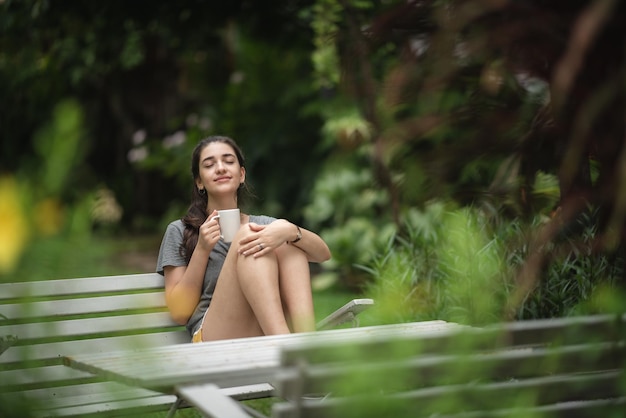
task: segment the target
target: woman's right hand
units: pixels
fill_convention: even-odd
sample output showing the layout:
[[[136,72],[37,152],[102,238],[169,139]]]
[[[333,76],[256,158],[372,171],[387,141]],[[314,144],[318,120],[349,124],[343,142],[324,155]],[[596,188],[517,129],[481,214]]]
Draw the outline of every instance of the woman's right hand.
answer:
[[[199,231],[198,244],[204,249],[208,251],[212,250],[221,237],[221,231],[218,220],[216,217],[218,214],[215,209],[207,218],[204,223],[200,226]]]

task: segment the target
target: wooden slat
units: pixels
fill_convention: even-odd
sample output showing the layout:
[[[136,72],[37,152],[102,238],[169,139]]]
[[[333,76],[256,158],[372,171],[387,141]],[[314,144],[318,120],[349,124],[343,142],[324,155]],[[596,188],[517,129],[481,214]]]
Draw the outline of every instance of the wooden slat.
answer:
[[[261,383],[263,384],[258,384],[239,386],[234,388],[230,387],[220,389],[224,394],[236,400],[243,400],[256,399],[274,396],[275,392],[274,388],[271,384],[267,383]]]
[[[85,298],[81,298],[65,300],[58,300],[29,303],[20,303],[0,305],[0,314],[10,320],[15,320],[24,318],[51,317],[57,316],[61,314],[68,315],[84,315],[107,312],[118,311],[123,311],[131,309],[142,309],[159,308],[164,309],[165,306],[164,293],[159,292],[157,293],[152,293]]]
[[[317,392],[329,390],[329,382],[348,379],[357,381],[368,376],[377,376],[376,380],[365,386],[359,386],[359,392],[367,391],[378,393],[382,390],[404,390],[417,387],[460,384],[478,377],[491,380],[521,379],[550,374],[581,373],[603,370],[610,370],[619,367],[618,352],[612,344],[569,347],[557,349],[513,350],[505,350],[488,354],[480,353],[460,355],[419,355],[409,358],[391,358],[387,361],[370,361],[365,357],[361,357],[361,362],[349,364],[331,362],[318,365],[295,365],[294,370],[305,366],[306,378],[303,382],[300,373],[284,373],[277,388],[282,397],[296,399],[303,392]]]
[[[496,330],[500,329],[506,333],[507,340],[499,343],[505,345],[516,346],[551,343],[557,342],[563,344],[586,343],[604,341],[613,341],[623,337],[626,330],[626,314],[620,315],[598,315],[569,317],[510,322],[493,326],[488,328]]]
[[[181,396],[202,412],[206,417],[250,418],[250,416],[241,408],[237,402],[220,391],[219,387],[213,384],[206,384],[202,385],[192,385],[180,387],[178,391]]]
[[[16,343],[0,355],[0,393],[26,395],[42,400],[45,408],[44,415],[53,414],[82,416],[98,412],[122,409],[132,415],[142,412],[167,409],[174,401],[174,396],[162,396],[150,391],[125,388],[119,392],[124,395],[119,399],[106,383],[93,383],[98,379],[90,373],[78,371],[61,365],[62,357],[91,353],[133,352],[135,349],[168,345],[190,346],[187,330],[173,322],[166,311],[163,277],[155,273],[66,279],[32,282],[0,284],[0,336],[9,335],[17,337]],[[270,395],[274,389],[266,383],[241,387],[231,386],[219,392],[234,399],[254,399]],[[164,359],[157,359],[156,365]]]
[[[52,388],[38,389],[21,392],[30,399],[45,401],[46,408],[65,408],[77,405],[85,405],[106,402],[127,400],[157,396],[162,394],[144,389],[140,388],[132,387],[112,382],[98,382],[76,385],[69,385]],[[167,396],[172,402],[175,397]]]
[[[458,413],[458,401],[462,400],[464,409],[469,411],[472,407],[482,411],[498,410],[515,404],[518,399],[534,399],[535,405],[548,405],[573,401],[589,401],[597,399],[606,399],[621,396],[618,390],[621,373],[617,372],[603,372],[584,375],[559,375],[520,380],[515,379],[502,382],[482,384],[476,383],[446,387],[439,387],[439,393],[435,394],[431,393],[424,394],[417,392],[399,395],[398,398],[411,403],[419,402],[421,412],[425,415],[429,412],[433,414]],[[449,399],[450,403],[442,404],[440,399]]]
[[[169,331],[167,332],[118,337],[98,338],[93,339],[39,344],[28,346],[12,346],[0,356],[0,365],[28,360],[48,360],[61,362],[62,356],[89,353],[106,353],[110,352],[176,344],[190,343],[190,339],[188,333],[181,331]]]
[[[450,333],[388,338],[384,341],[365,341],[355,345],[327,343],[323,341],[283,347],[282,367],[275,384],[278,396],[292,400],[288,403],[276,405],[273,412],[274,418],[292,416],[304,417],[353,415],[366,417],[383,416],[407,416],[424,417],[438,415],[465,417],[509,416],[520,412],[511,408],[519,407],[525,416],[585,417],[606,416],[607,412],[624,411],[614,406],[624,404],[624,363],[626,359],[625,316],[601,316],[540,320],[502,324],[484,329],[473,329]],[[305,393],[332,393],[324,402],[301,400]]]
[[[563,402],[575,399],[593,399],[599,397],[612,397],[620,395],[617,390],[622,374],[619,370],[584,374],[570,374],[550,375],[527,379],[513,379],[491,382],[487,380],[478,380],[462,384],[437,386],[389,395],[391,399],[408,399],[418,403],[425,408],[428,404],[443,398],[452,399],[461,397],[469,402],[478,399],[486,398],[481,402],[506,404],[510,401],[506,399],[523,398],[529,390],[533,390],[532,396],[540,404],[547,404],[557,402]]]
[[[176,400],[176,395],[164,395],[144,389],[127,386],[112,382],[102,382],[27,391],[21,392],[30,399],[38,399],[46,402],[46,409],[59,414],[84,414],[91,413],[95,410],[102,410],[103,405],[111,409],[120,408],[137,407],[141,405],[146,405],[146,401],[136,402],[128,402],[133,400],[148,399],[148,405],[156,406],[155,410],[163,410],[169,408]],[[235,388],[219,389],[221,394],[236,400],[256,399],[271,396],[274,388],[267,384],[262,385],[252,385]]]
[[[282,361],[284,365],[296,364],[302,358],[306,358],[308,363],[324,362],[328,359],[347,362],[359,359],[358,353],[366,354],[369,359],[386,359],[389,352],[395,350],[394,346],[399,342],[405,343],[402,352],[397,354],[407,357],[415,355],[440,354],[444,351],[450,354],[481,350],[486,351],[507,348],[519,348],[539,346],[555,342],[563,344],[584,344],[590,342],[613,341],[626,331],[626,314],[620,316],[610,315],[551,319],[513,322],[481,328],[464,327],[453,333],[414,336],[410,335],[401,338],[385,339],[376,339],[360,342],[356,345],[348,340],[345,344],[334,344],[330,346],[322,340],[289,348],[282,353]]]
[[[300,342],[320,340],[337,342],[346,340],[362,341],[409,333],[423,334],[451,332],[460,326],[440,321],[430,321],[421,323],[399,324],[376,327],[367,327],[296,334],[244,338],[199,344],[188,344],[177,347],[158,347],[121,354],[114,353],[73,355],[65,358],[66,364],[79,369],[100,374],[108,379],[118,380],[128,384],[167,390],[179,384],[188,384],[209,381],[223,388],[259,383],[267,383],[279,365],[281,347]]]
[[[151,412],[167,411],[176,400],[175,395],[160,395],[158,394],[154,396],[128,400],[116,401],[112,401],[83,405],[76,405],[63,408],[36,410],[32,412],[35,417],[55,417],[59,416],[74,417],[103,416],[109,417],[114,416],[123,416],[136,417]]]
[[[282,402],[273,405],[271,418],[314,418],[325,417],[358,416],[362,418],[377,418],[381,416],[422,417],[429,417],[429,415],[422,414],[419,405],[411,401],[397,404],[387,401],[385,410],[382,415],[379,408],[372,408],[368,411],[361,407],[355,405],[355,400],[338,399],[330,397],[321,402],[313,400],[304,401],[300,404],[301,408],[293,403]],[[492,418],[527,417],[556,418],[581,418],[620,417],[626,405],[626,397],[608,400],[600,399],[591,401],[569,402],[531,408],[514,408],[510,406],[494,411],[462,412],[446,417],[463,418]],[[343,415],[339,411],[350,411]]]
[[[127,292],[132,290],[164,288],[164,277],[156,273],[139,274],[66,279],[47,280],[34,282],[4,283],[0,283],[0,299],[8,299],[25,297],[74,295],[86,293]]]
[[[76,370],[60,365],[48,366],[26,369],[19,369],[0,371],[0,392],[7,390],[13,390],[8,388],[19,386],[29,385],[48,386],[61,381],[67,381],[93,378],[92,374]]]
[[[183,327],[174,323],[168,312],[154,312],[156,313],[110,316],[95,318],[85,318],[57,321],[49,321],[25,324],[0,325],[0,335],[16,335],[20,341],[35,339],[59,338],[61,339],[72,338],[99,333],[117,332],[124,333],[134,333],[139,330],[170,327],[176,327],[183,331]]]

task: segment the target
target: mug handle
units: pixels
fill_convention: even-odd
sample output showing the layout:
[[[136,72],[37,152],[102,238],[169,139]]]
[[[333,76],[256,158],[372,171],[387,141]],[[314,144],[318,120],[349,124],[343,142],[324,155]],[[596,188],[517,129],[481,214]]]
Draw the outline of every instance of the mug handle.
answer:
[[[218,215],[216,215],[210,218],[210,222],[211,221],[215,219],[219,219],[220,217],[219,213]],[[222,235],[219,236],[221,237],[219,238],[224,239],[224,236]]]

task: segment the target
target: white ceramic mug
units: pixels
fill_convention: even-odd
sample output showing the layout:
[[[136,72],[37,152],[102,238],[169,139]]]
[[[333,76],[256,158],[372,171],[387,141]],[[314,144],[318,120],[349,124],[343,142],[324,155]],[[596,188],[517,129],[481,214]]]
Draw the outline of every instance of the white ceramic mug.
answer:
[[[218,219],[220,227],[221,232],[221,236],[224,241],[228,243],[232,242],[235,235],[240,227],[240,211],[238,208],[236,209],[218,210],[218,214],[211,219]]]

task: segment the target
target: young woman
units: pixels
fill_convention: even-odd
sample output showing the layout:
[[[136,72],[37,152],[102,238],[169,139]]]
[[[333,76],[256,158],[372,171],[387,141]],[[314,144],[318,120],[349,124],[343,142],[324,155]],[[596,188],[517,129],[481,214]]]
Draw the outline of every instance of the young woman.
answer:
[[[191,169],[194,182],[191,204],[185,217],[169,224],[162,241],[156,271],[165,276],[165,294],[169,312],[176,322],[186,325],[194,342],[315,330],[314,317],[310,278],[309,262],[322,262],[330,259],[330,252],[325,242],[316,234],[283,219],[241,213],[241,226],[231,244],[223,241],[218,220],[213,218],[219,210],[238,208],[241,193],[246,189],[246,172],[243,155],[235,141],[225,136],[212,136],[201,141],[193,151]]]

